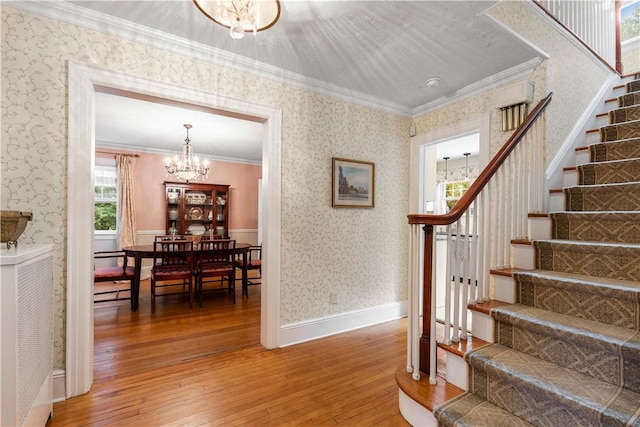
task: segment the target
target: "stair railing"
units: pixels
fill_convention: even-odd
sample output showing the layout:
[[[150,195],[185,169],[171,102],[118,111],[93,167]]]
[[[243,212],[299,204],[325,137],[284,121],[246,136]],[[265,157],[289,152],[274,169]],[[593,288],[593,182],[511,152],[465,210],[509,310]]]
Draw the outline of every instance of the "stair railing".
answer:
[[[533,3],[537,6],[553,20],[567,31],[600,61],[614,72],[622,73],[621,50],[621,17],[620,12],[622,5],[622,0],[602,1],[533,0]]]
[[[546,212],[546,198],[544,194],[545,111],[553,94],[549,93],[534,109],[493,158],[450,211],[444,214],[412,214],[408,216],[410,226],[408,346],[407,351],[407,372],[413,373],[414,380],[420,379],[420,371],[429,374],[430,384],[436,384],[436,277],[444,268],[444,341],[447,345],[469,337],[467,304],[490,301],[490,265],[503,268],[511,265],[510,243],[512,239],[528,239],[528,214]],[[443,265],[436,265],[437,255],[447,260]],[[421,302],[420,297],[421,265],[423,284]],[[446,236],[446,246],[440,238],[436,245],[436,234],[439,238]],[[424,257],[419,259],[422,241]],[[445,251],[444,255],[436,252],[436,247]]]

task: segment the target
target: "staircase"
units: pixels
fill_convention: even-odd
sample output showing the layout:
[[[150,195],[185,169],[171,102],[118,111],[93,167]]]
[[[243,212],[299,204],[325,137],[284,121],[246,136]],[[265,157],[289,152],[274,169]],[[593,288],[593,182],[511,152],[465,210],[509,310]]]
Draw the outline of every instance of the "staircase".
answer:
[[[564,188],[564,211],[551,213],[551,239],[534,241],[535,265],[534,270],[513,272],[516,303],[493,308],[490,313],[494,323],[494,343],[471,350],[463,356],[469,368],[468,391],[436,407],[433,412],[441,426],[640,426],[640,79],[626,83],[626,94],[617,97],[618,107],[609,112],[609,124],[599,129],[600,142],[589,146],[590,162],[576,166],[578,183]]]

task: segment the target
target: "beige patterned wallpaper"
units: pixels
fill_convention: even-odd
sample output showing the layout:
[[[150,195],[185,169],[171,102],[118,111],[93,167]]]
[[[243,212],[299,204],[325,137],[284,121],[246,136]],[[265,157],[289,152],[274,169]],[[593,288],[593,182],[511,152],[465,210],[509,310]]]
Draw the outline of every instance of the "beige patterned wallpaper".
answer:
[[[64,368],[67,165],[67,60],[72,59],[115,71],[184,86],[282,109],[282,246],[281,325],[407,300],[407,232],[409,129],[411,120],[253,76],[219,67],[184,56],[27,13],[2,5],[2,89],[1,209],[32,210],[34,218],[21,238],[21,244],[50,242],[55,244],[55,368]],[[372,209],[331,209],[331,160],[333,156],[371,161],[376,163],[376,207]],[[340,293],[339,304],[330,305],[328,296],[331,291]]]
[[[550,59],[546,61],[546,69],[543,75],[545,82],[545,93],[536,92],[536,101],[553,91],[553,99],[547,111],[546,156],[547,165],[556,156],[574,126],[596,95],[609,74],[591,58],[565,37],[555,30],[538,14],[526,2],[507,1],[501,3],[490,12],[496,19],[515,31],[525,39],[549,55]]]

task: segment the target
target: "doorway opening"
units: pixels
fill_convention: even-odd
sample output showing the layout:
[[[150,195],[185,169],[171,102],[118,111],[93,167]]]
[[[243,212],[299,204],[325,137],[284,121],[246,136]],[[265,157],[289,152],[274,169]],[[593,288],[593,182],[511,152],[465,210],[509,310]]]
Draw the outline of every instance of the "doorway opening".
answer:
[[[279,304],[281,217],[281,143],[282,114],[280,110],[196,90],[122,74],[71,61],[69,65],[69,139],[68,146],[67,287],[65,373],[65,389],[67,398],[86,393],[90,388],[93,381],[93,302],[92,281],[93,249],[93,218],[85,213],[92,211],[95,144],[95,93],[103,88],[141,94],[259,118],[264,121],[264,136],[262,149],[264,194],[262,242],[264,247],[262,279],[266,286],[261,288],[260,341],[265,348],[278,348],[279,316]]]
[[[417,213],[441,214],[447,212],[447,197],[453,198],[452,194],[448,195],[446,182],[465,182],[466,178],[473,179],[488,164],[490,153],[490,115],[480,117],[466,121],[411,138],[410,165],[410,211]],[[419,246],[421,251],[419,257],[421,263],[424,258],[424,242],[420,241]],[[419,267],[420,274],[419,283],[423,283],[422,267]],[[436,300],[436,306],[444,305],[443,301]],[[420,287],[419,301],[422,301],[422,287]],[[444,297],[444,293],[436,291],[436,295]],[[437,253],[445,253],[436,249]],[[440,282],[436,278],[436,286]],[[436,263],[443,261],[436,259]],[[438,231],[436,226],[436,237]]]
[[[261,174],[263,120],[228,117],[200,106],[182,105],[168,100],[143,97],[139,94],[102,92],[101,88],[96,92],[95,119],[95,213],[94,247],[96,251],[114,251],[120,248],[116,234],[116,189],[115,154],[136,155],[133,179],[133,190],[136,228],[129,244],[152,245],[156,235],[167,235],[164,181],[175,181],[164,172],[165,157],[175,155],[181,144],[181,128],[183,123],[192,123],[195,155],[210,162],[212,171],[200,183],[214,183],[231,185],[231,206],[242,205],[241,214],[253,210],[257,213],[257,181]],[[224,283],[220,283],[220,291],[207,293],[201,308],[197,297],[194,305],[190,310],[187,289],[172,287],[169,295],[158,298],[156,314],[150,315],[150,280],[151,260],[146,258],[143,262],[138,312],[130,312],[130,282],[101,282],[95,284],[94,321],[94,380],[98,382],[110,377],[138,373],[161,366],[167,367],[205,356],[237,350],[260,343],[260,288],[251,288],[251,298],[242,298],[240,280],[235,281],[236,304],[232,304]],[[257,245],[257,224],[247,224],[247,218],[238,216],[238,208],[234,208],[229,237],[237,242]],[[104,191],[101,172],[107,162],[112,164],[110,192]],[[113,209],[108,211],[103,206],[104,192],[114,200]],[[115,258],[95,260],[107,267],[115,267]],[[145,350],[142,354],[137,348],[143,341]]]

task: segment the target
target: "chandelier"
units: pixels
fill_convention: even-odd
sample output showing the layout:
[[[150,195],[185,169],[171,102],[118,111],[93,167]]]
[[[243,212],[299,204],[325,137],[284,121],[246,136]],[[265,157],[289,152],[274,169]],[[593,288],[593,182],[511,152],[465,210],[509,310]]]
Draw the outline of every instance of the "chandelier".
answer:
[[[183,148],[181,157],[175,156],[172,158],[167,158],[165,162],[165,169],[167,176],[172,175],[179,179],[188,181],[197,180],[208,175],[209,169],[208,161],[204,160],[202,167],[201,166],[198,158],[193,156],[191,149],[189,135],[189,130],[193,126],[189,124],[183,124],[187,131],[187,134]]]
[[[233,39],[240,39],[244,37],[245,32],[253,32],[254,36],[259,31],[266,30],[275,24],[279,18],[280,14],[280,4],[279,0],[193,0],[197,7],[207,16],[215,22],[230,29],[230,34]]]

